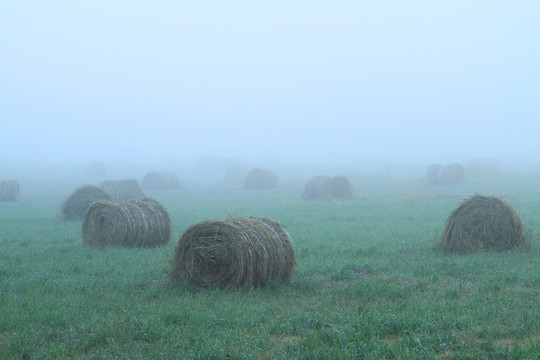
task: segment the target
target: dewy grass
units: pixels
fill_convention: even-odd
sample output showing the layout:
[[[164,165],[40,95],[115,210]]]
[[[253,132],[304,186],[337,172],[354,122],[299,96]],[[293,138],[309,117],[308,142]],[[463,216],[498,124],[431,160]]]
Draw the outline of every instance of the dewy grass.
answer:
[[[35,199],[26,195],[17,203],[0,203],[0,359],[99,358],[159,359],[168,358],[298,359],[331,358],[341,359],[360,358],[438,359],[495,358],[536,359],[540,349],[540,270],[538,232],[539,191],[536,184],[525,177],[493,183],[464,184],[451,189],[428,189],[407,181],[354,183],[356,198],[345,202],[301,202],[302,185],[281,182],[278,189],[251,191],[220,185],[150,193],[169,211],[174,240],[162,248],[94,248],[82,246],[80,222],[64,222],[57,213],[65,194],[49,192]],[[285,282],[271,282],[264,287],[252,289],[203,289],[171,283],[168,278],[169,266],[178,237],[189,225],[211,218],[224,218],[230,216],[268,216],[283,225],[291,235],[297,266],[291,279]],[[461,200],[476,191],[506,196],[519,214],[532,241],[532,250],[452,255],[433,251],[433,245],[443,232],[445,219]]]

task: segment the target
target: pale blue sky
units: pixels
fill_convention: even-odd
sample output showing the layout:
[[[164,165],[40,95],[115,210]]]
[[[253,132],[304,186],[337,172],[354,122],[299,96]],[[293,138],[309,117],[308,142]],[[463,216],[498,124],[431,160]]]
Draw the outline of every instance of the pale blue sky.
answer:
[[[144,161],[193,160],[200,156],[243,157],[254,160],[270,156],[284,162],[340,162],[365,158],[379,158],[385,161],[462,161],[473,158],[496,158],[540,164],[540,1],[525,1],[291,1],[6,1],[0,4],[0,114],[2,121],[0,157],[40,161],[139,160]]]

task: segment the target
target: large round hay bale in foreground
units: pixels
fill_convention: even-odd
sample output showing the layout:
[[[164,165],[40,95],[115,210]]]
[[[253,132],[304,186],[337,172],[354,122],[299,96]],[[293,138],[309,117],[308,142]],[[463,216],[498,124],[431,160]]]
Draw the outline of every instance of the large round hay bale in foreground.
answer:
[[[14,202],[18,201],[20,196],[19,193],[19,184],[17,180],[5,180],[0,183],[0,201],[10,201]]]
[[[141,199],[145,197],[145,196],[136,179],[123,179],[121,180],[106,180],[101,182],[99,186],[108,192],[111,196],[113,200],[123,201],[130,200]]]
[[[313,177],[306,183],[301,199],[306,200],[347,200],[352,198],[352,193],[353,193],[351,185],[348,179],[343,176],[336,176],[332,177],[321,175]]]
[[[171,189],[176,189],[181,188],[181,181],[175,173],[169,172],[161,172],[151,171],[144,175],[141,181],[141,186],[146,189],[162,190]]]
[[[462,254],[483,251],[502,251],[516,249],[524,249],[528,247],[525,237],[523,227],[520,219],[512,207],[504,201],[496,197],[479,195],[478,194],[467,199],[452,211],[446,222],[446,228],[438,248],[443,250]]]
[[[84,217],[82,227],[82,239],[84,244],[96,247],[116,246],[135,247],[153,247],[165,245],[169,242],[171,231],[170,217],[165,207],[157,201],[151,198],[126,201],[98,201],[93,203],[87,211]]]
[[[245,189],[265,189],[274,188],[278,186],[278,180],[276,175],[272,172],[270,170],[258,168],[254,168],[247,174],[244,185]]]
[[[171,275],[172,280],[200,287],[239,288],[245,288],[262,286],[273,280],[285,280],[291,277],[296,261],[289,235],[280,224],[266,217],[243,218],[220,220],[208,220],[192,225],[186,229],[179,239],[175,249]]]
[[[82,220],[87,210],[91,205],[93,203],[100,200],[110,200],[111,196],[106,191],[99,187],[91,185],[86,185],[78,188],[66,199],[62,207],[62,217],[67,220]]]
[[[451,164],[448,164],[441,169],[439,177],[440,179],[440,183],[444,185],[453,185],[463,183],[465,182],[465,173],[464,168],[462,165],[455,163]]]

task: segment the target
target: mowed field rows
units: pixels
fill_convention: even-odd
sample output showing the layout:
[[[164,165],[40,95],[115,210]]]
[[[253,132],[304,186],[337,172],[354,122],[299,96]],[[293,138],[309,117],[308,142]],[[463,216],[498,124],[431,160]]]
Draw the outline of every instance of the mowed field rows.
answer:
[[[453,186],[424,186],[416,179],[403,178],[367,179],[353,183],[354,199],[345,201],[301,201],[304,181],[282,181],[277,189],[247,190],[230,185],[188,182],[182,189],[145,192],[165,206],[171,218],[172,236],[167,246],[152,248],[94,248],[82,245],[81,222],[61,219],[62,202],[80,184],[21,187],[21,201],[0,203],[0,359],[293,359],[539,359],[540,347],[540,176],[528,176],[471,182]],[[292,279],[253,289],[203,289],[170,282],[169,274],[177,239],[189,225],[209,219],[257,215],[268,217],[280,223],[290,234],[297,262]],[[462,201],[475,193],[500,196],[514,208],[523,222],[531,247],[530,251],[487,252],[464,255],[446,254],[433,250],[444,231],[446,218]]]

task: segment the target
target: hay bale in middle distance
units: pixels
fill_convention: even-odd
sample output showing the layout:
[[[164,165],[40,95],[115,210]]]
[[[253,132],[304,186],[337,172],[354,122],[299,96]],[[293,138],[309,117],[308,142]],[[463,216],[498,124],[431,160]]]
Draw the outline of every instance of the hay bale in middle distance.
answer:
[[[272,172],[270,170],[258,168],[254,168],[247,174],[244,185],[245,189],[267,189],[274,188],[278,186],[278,179],[276,175]]]
[[[108,192],[114,200],[122,201],[140,199],[144,198],[145,196],[141,188],[138,183],[136,179],[123,179],[121,180],[106,180],[101,182],[99,186]]]
[[[111,198],[109,194],[102,188],[92,185],[86,185],[78,188],[66,199],[62,207],[62,215],[65,220],[82,220],[88,208],[95,202],[101,200],[110,200]]]
[[[243,218],[220,220],[208,220],[189,226],[178,240],[172,265],[171,280],[201,287],[238,288],[245,288],[263,286],[271,280],[285,280],[291,277],[296,261],[289,234],[284,230],[280,224],[266,217]]]
[[[321,175],[311,178],[305,186],[301,199],[306,200],[346,200],[351,199],[353,191],[349,180],[343,176],[336,176],[332,177]]]
[[[95,247],[116,246],[139,247],[152,247],[165,245],[169,242],[171,231],[170,217],[165,207],[157,201],[151,198],[126,201],[98,201],[93,203],[87,211],[84,217],[82,227],[82,243]]]

